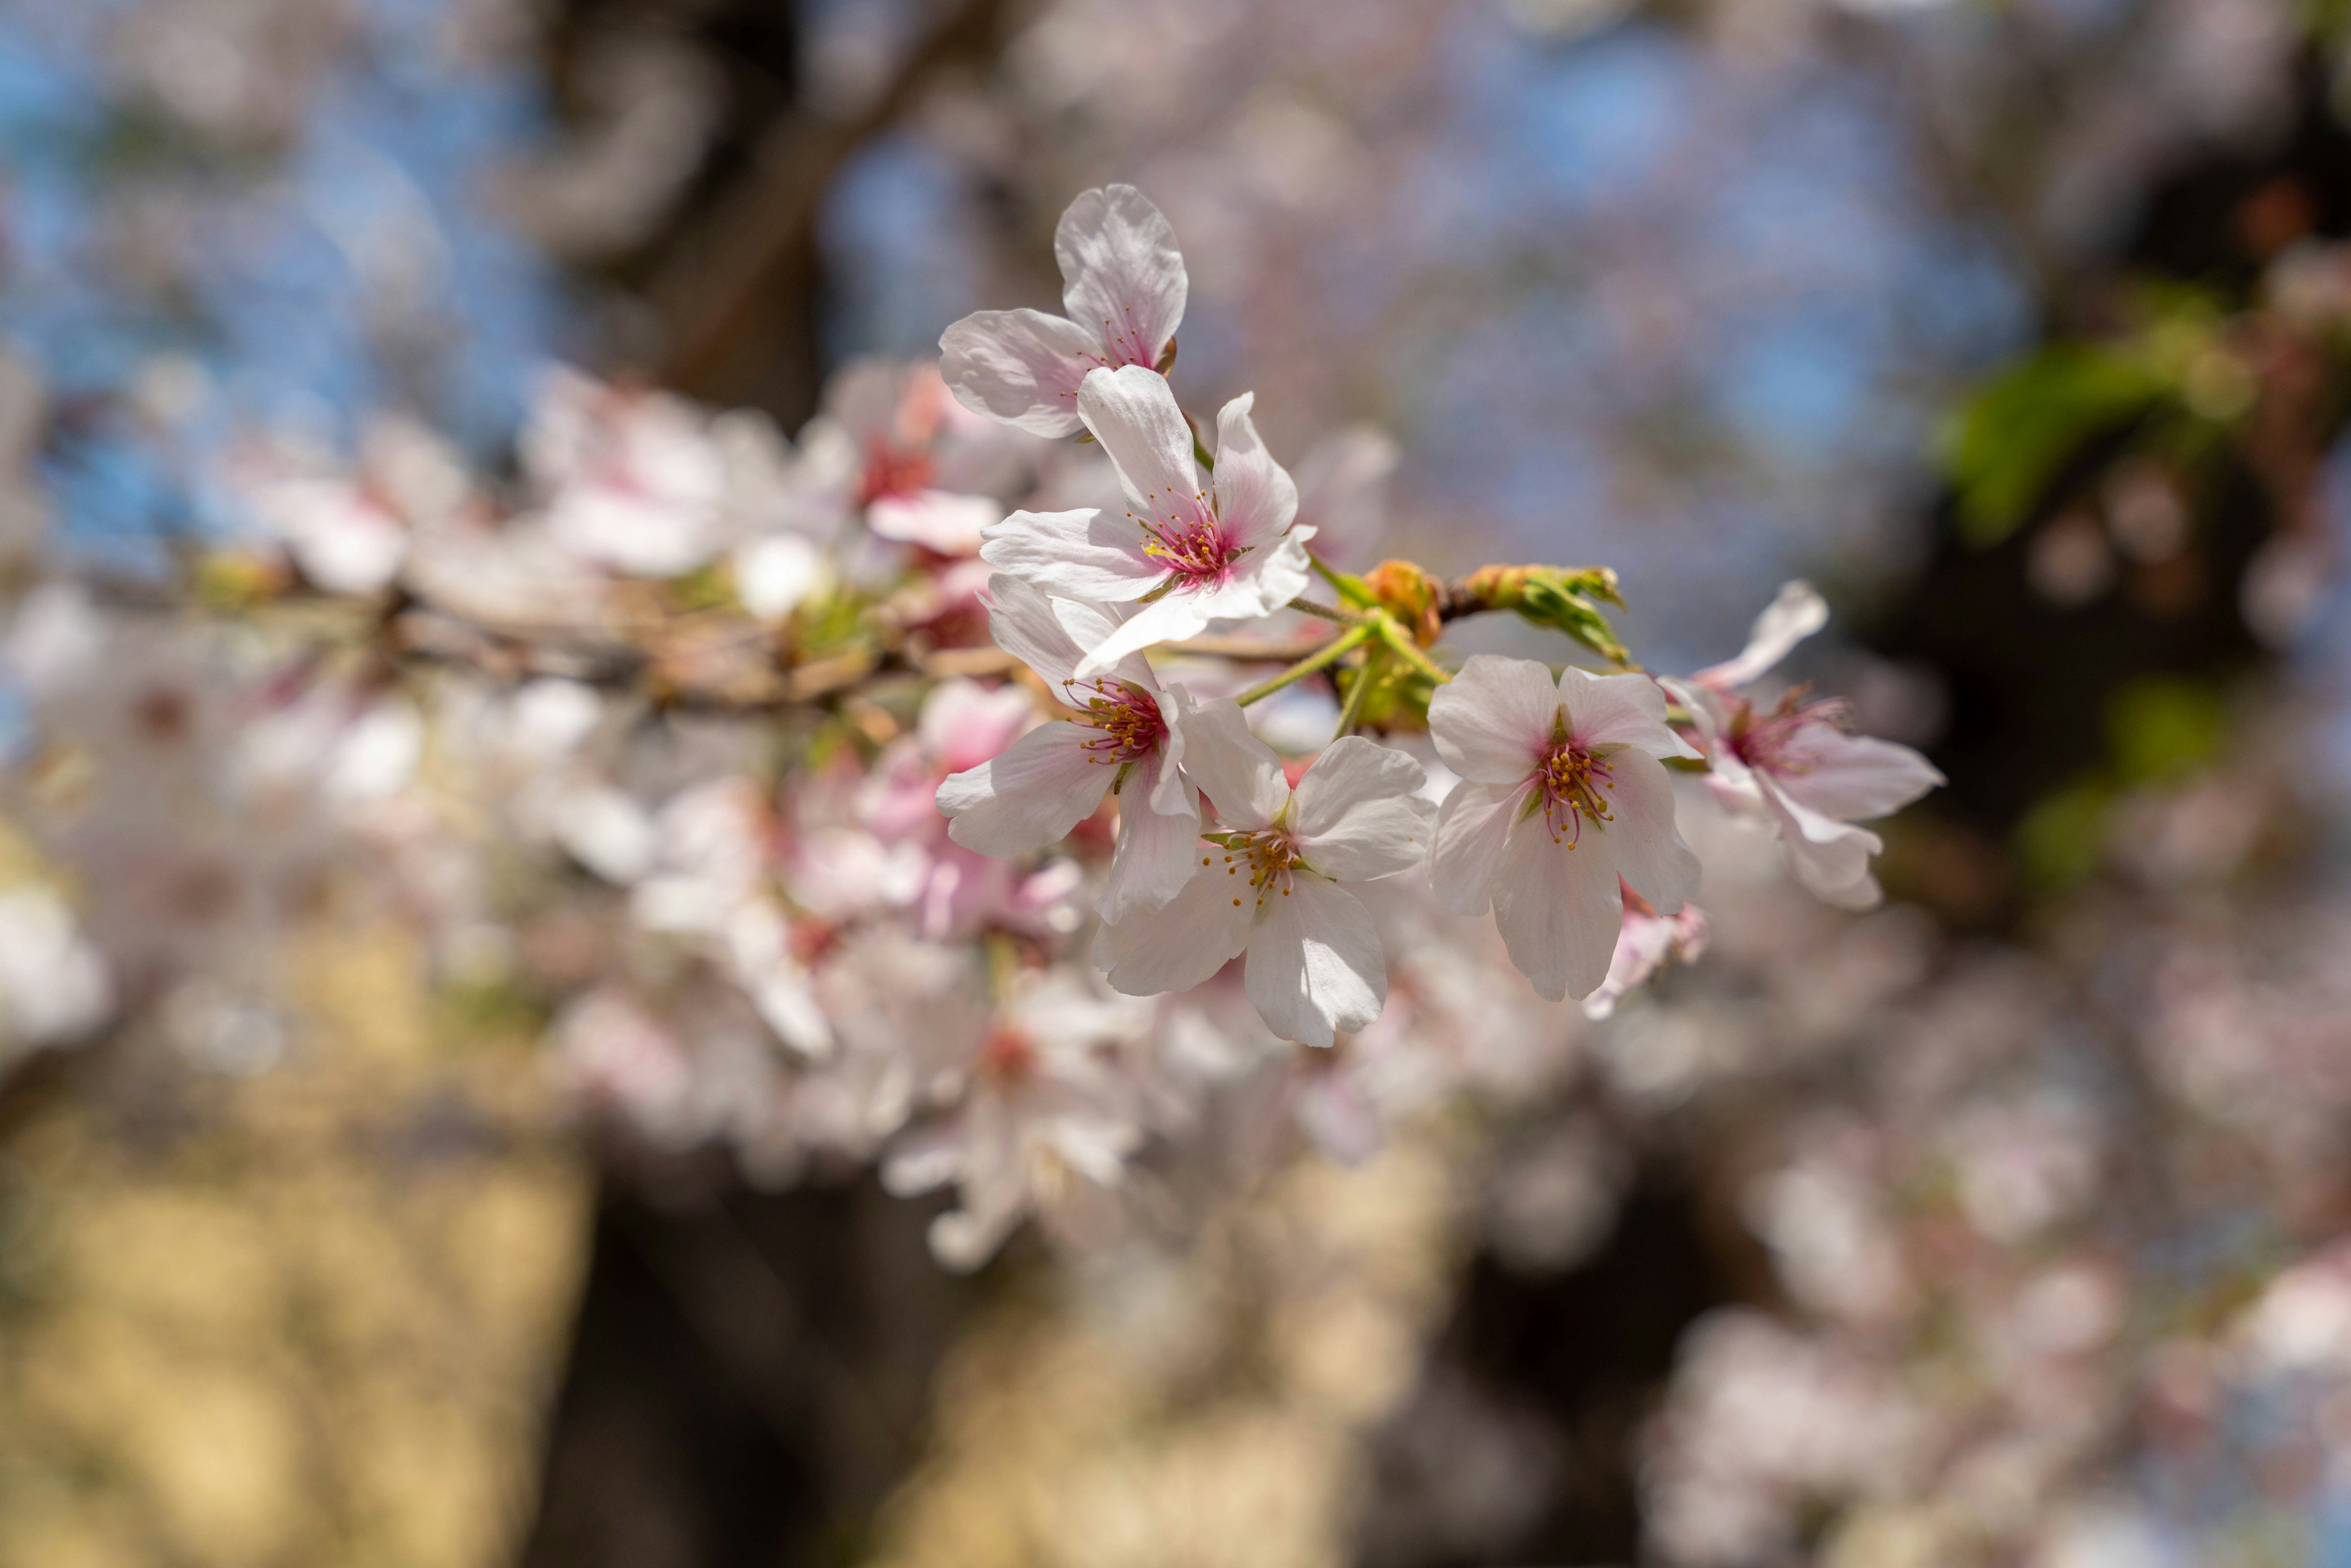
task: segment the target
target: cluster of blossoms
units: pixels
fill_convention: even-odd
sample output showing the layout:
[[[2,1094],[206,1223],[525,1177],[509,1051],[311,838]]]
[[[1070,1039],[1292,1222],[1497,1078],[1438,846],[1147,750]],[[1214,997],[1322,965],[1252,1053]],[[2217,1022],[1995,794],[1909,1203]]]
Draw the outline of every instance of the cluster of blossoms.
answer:
[[[413,424],[378,424],[350,465],[283,438],[249,441],[218,475],[214,503],[246,529],[197,563],[196,603],[236,614],[155,615],[152,586],[60,575],[18,601],[5,651],[31,715],[16,779],[20,817],[80,897],[131,1033],[241,1068],[296,1047],[281,938],[327,911],[415,921],[444,981],[539,1010],[565,1082],[662,1146],[726,1142],[759,1179],[872,1159],[895,1191],[958,1188],[932,1235],[946,1261],[976,1265],[1032,1211],[1079,1234],[1121,1223],[1147,1181],[1139,1156],[1219,1123],[1259,1159],[1290,1124],[1343,1156],[1375,1147],[1384,1120],[1460,1082],[1518,1073],[1571,1035],[1570,997],[1596,1017],[1705,935],[1678,770],[1779,834],[1806,886],[1848,906],[1875,900],[1868,820],[1938,782],[1916,753],[1848,734],[1839,706],[1753,688],[1825,612],[1807,588],[1786,590],[1740,658],[1678,682],[1635,667],[1602,614],[1614,584],[1604,570],[1492,566],[1449,582],[1400,559],[1352,574],[1370,540],[1338,538],[1381,464],[1310,455],[1302,486],[1259,440],[1246,393],[1196,423],[1169,383],[1187,282],[1169,225],[1137,191],[1115,186],[1080,196],[1059,226],[1067,314],[982,313],[949,329],[938,366],[851,365],[795,442],[753,413],[712,413],[669,394],[551,371],[520,444],[519,485],[495,490]],[[1603,668],[1480,655],[1452,670],[1434,652],[1449,621],[1501,612],[1572,636]]]

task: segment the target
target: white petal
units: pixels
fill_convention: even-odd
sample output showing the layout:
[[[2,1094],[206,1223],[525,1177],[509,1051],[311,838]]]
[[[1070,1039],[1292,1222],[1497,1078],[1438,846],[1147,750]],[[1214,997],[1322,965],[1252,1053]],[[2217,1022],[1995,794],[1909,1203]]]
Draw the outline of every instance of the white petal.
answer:
[[[1062,720],[1034,728],[995,758],[948,778],[937,787],[937,809],[951,819],[948,835],[956,842],[983,854],[1007,856],[1026,853],[1058,841],[1094,810],[1115,776],[1115,768],[1081,748],[1099,733],[1087,727]]]
[[[1325,878],[1297,873],[1285,890],[1269,891],[1249,941],[1245,989],[1269,1028],[1279,1036],[1311,1046],[1332,1046],[1335,1031],[1358,1032],[1376,1020],[1385,1002],[1386,982],[1382,945],[1370,914],[1355,897]]]
[[[1604,849],[1617,873],[1663,915],[1675,914],[1697,889],[1700,873],[1699,862],[1677,831],[1673,786],[1661,764],[1644,753],[1627,747],[1606,758],[1614,781],[1608,789],[1613,820],[1595,830],[1590,823],[1583,826],[1583,847]]]
[[[1882,841],[1867,830],[1836,821],[1789,798],[1771,775],[1759,773],[1754,777],[1762,799],[1773,816],[1792,870],[1801,883],[1822,900],[1842,908],[1865,909],[1878,903],[1883,894],[1870,869],[1870,858],[1882,849]]]
[[[747,541],[734,551],[732,564],[737,597],[746,610],[763,621],[782,621],[820,584],[826,573],[821,556],[813,543],[796,535],[778,533]]]
[[[1132,185],[1116,184],[1082,193],[1067,208],[1057,225],[1054,252],[1065,282],[1064,305],[1071,320],[1094,335],[1115,360],[1153,367],[1180,324],[1186,299],[1187,277],[1172,227],[1155,206]]]
[[[1724,690],[1753,681],[1776,664],[1801,642],[1821,630],[1829,620],[1826,604],[1808,583],[1797,580],[1785,583],[1773,601],[1754,622],[1747,646],[1737,657],[1701,671],[1693,679]]]
[[[1165,379],[1151,370],[1131,365],[1118,370],[1095,370],[1085,378],[1078,395],[1079,416],[1113,462],[1131,507],[1140,517],[1164,519],[1172,515],[1188,517],[1200,504],[1201,492],[1192,431]]]
[[[1697,744],[1700,754],[1715,760],[1718,767],[1725,752],[1719,743],[1729,727],[1729,709],[1723,696],[1717,690],[1677,676],[1659,676],[1658,684],[1673,701],[1680,703],[1689,714],[1698,737]]]
[[[1139,598],[1166,578],[1165,567],[1142,553],[1140,530],[1129,521],[1104,511],[1083,509],[1051,513],[1018,511],[983,530],[980,558],[999,570],[1019,577],[1054,595],[1113,602]]]
[[[1295,791],[1291,827],[1309,862],[1321,874],[1340,881],[1371,880],[1401,872],[1421,859],[1427,851],[1436,808],[1418,795],[1426,779],[1426,769],[1407,754],[1359,737],[1346,737],[1326,748],[1303,776]]]
[[[1431,889],[1439,903],[1457,913],[1476,916],[1488,911],[1510,832],[1524,810],[1532,784],[1526,782],[1496,785],[1463,779],[1447,797],[1437,818],[1429,866]]]
[[[1674,756],[1695,758],[1701,755],[1667,726],[1667,695],[1655,679],[1639,673],[1599,676],[1572,665],[1563,671],[1559,683],[1560,696],[1568,716],[1569,733],[1576,744],[1590,751],[1604,746],[1630,746],[1654,758]]]
[[[1452,682],[1436,690],[1429,706],[1430,732],[1440,756],[1462,779],[1494,784],[1514,784],[1527,778],[1552,742],[1562,698],[1547,667],[1532,661],[1481,653],[1468,659]]]
[[[1824,724],[1808,727],[1800,742],[1802,770],[1774,775],[1779,785],[1792,798],[1826,816],[1848,821],[1868,820],[1889,814],[1945,782],[1942,775],[1923,756],[1908,747],[1874,737],[1851,736]]]
[[[1556,842],[1539,811],[1516,822],[1494,883],[1493,904],[1497,925],[1513,961],[1541,995],[1552,1000],[1586,996],[1606,978],[1621,923],[1622,903],[1614,868],[1607,856]]]
[[[1050,685],[1057,686],[1071,679],[1085,649],[1061,618],[1057,601],[1024,580],[1001,571],[991,577],[984,596],[988,606],[990,635],[999,648],[1019,659]]]
[[[1150,809],[1164,815],[1188,810],[1196,816],[1197,807],[1194,789],[1180,774],[1186,747],[1186,726],[1195,707],[1186,688],[1180,685],[1161,691],[1144,663],[1139,659],[1131,662],[1142,670],[1144,675],[1138,684],[1155,695],[1167,733],[1155,757],[1150,759],[1155,773],[1147,790]]]
[[[1092,960],[1107,973],[1112,988],[1129,995],[1144,996],[1189,989],[1207,981],[1248,945],[1254,914],[1253,897],[1244,877],[1221,875],[1221,864],[1215,873],[1203,868],[1172,900],[1159,909],[1136,911],[1116,924],[1101,927]]]
[[[1185,641],[1197,634],[1222,613],[1210,594],[1191,591],[1180,586],[1128,618],[1079,663],[1078,678],[1088,679],[1151,647],[1165,643]]]
[[[1076,392],[1100,349],[1097,335],[1072,322],[1032,309],[977,312],[953,324],[941,338],[941,374],[964,407],[1048,438],[1075,434],[1081,427],[1075,408]]]
[[[1289,474],[1271,458],[1250,419],[1254,393],[1245,393],[1228,402],[1219,413],[1217,460],[1213,481],[1217,514],[1228,538],[1236,544],[1263,549],[1290,527],[1298,510],[1298,489]]]
[[[1229,827],[1245,830],[1269,828],[1290,802],[1290,793],[1279,757],[1249,730],[1240,709],[1229,699],[1218,699],[1202,705],[1187,717],[1185,769],[1192,782],[1208,796],[1219,819]]]
[[[1201,856],[1210,853],[1198,838],[1200,823],[1196,799],[1179,779],[1176,780],[1179,810],[1170,814],[1154,808],[1150,798],[1163,773],[1173,778],[1175,770],[1155,755],[1141,759],[1120,793],[1119,839],[1099,910],[1104,920],[1115,924],[1139,910],[1159,908],[1176,896],[1202,867]]]
[[[968,555],[978,549],[986,528],[1004,517],[1002,507],[989,497],[957,494],[938,490],[924,490],[912,497],[885,497],[875,499],[867,508],[866,522],[872,532],[882,538],[917,544],[943,555]]]
[[[1204,612],[1212,619],[1254,619],[1275,612],[1304,591],[1312,574],[1306,543],[1314,536],[1311,528],[1294,528],[1269,547],[1262,547],[1238,558],[1226,584],[1199,592]]]

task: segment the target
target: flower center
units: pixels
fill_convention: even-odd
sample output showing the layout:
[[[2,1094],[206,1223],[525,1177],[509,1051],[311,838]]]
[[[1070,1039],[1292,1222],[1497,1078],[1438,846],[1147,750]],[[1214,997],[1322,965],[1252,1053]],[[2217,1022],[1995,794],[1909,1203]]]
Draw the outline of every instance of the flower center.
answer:
[[[1290,896],[1294,870],[1303,865],[1303,860],[1286,830],[1277,828],[1203,834],[1203,841],[1224,849],[1222,860],[1228,877],[1248,876],[1248,892],[1259,908],[1278,891],[1280,896]],[[1217,857],[1208,853],[1202,858],[1203,867],[1213,866]],[[1237,908],[1244,902],[1238,894],[1231,900]],[[1237,881],[1234,893],[1241,894]]]
[[[1175,576],[1171,586],[1207,587],[1223,582],[1233,562],[1248,549],[1231,544],[1203,492],[1187,498],[1150,497],[1146,499],[1156,508],[1148,517],[1127,514],[1143,529],[1143,554],[1166,566]]]
[[[1028,1076],[1036,1067],[1037,1054],[1033,1041],[1023,1032],[1008,1026],[999,1025],[992,1030],[982,1047],[977,1069],[982,1075],[1000,1081],[1017,1080]]]
[[[865,465],[861,476],[857,504],[862,507],[883,497],[911,497],[929,486],[935,465],[928,454],[898,450],[885,442],[874,441],[869,445]]]
[[[1731,721],[1729,743],[1735,756],[1751,768],[1785,777],[1800,776],[1812,770],[1814,763],[1804,739],[1806,731],[1816,726],[1843,727],[1849,706],[1836,699],[1803,703],[1802,688],[1784,696],[1776,709],[1759,716],[1750,706],[1742,703]]]
[[[1597,826],[1613,821],[1613,806],[1604,791],[1614,789],[1613,772],[1607,762],[1567,739],[1561,739],[1547,751],[1537,771],[1543,813],[1554,842],[1566,841],[1572,850],[1580,840],[1581,829],[1587,821]]]
[[[1074,721],[1102,732],[1081,746],[1092,760],[1120,765],[1135,760],[1156,747],[1167,734],[1167,727],[1153,695],[1131,683],[1112,679],[1097,679],[1086,682],[1064,681],[1063,685],[1071,706],[1080,709]]]

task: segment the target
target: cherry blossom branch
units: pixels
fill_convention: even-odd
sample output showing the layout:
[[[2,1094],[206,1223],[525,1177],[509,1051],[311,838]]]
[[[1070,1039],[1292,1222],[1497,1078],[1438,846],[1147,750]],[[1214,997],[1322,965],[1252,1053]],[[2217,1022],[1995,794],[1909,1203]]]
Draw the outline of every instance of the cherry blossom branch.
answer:
[[[1246,707],[1335,663],[1374,636],[1374,628],[1359,623],[1324,643],[1318,651],[1277,674],[1237,695],[1234,700],[1238,706]]]

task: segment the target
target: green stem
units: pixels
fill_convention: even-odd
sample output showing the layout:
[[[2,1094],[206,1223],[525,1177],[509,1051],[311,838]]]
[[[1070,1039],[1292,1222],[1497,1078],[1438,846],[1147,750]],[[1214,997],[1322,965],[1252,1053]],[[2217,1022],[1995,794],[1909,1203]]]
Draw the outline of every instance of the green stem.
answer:
[[[1367,626],[1373,618],[1361,612],[1339,607],[1322,604],[1301,596],[1290,601],[1288,608],[1336,622],[1351,626]]]
[[[1356,625],[1334,637],[1312,653],[1275,675],[1240,694],[1235,700],[1238,706],[1246,707],[1336,662],[1374,635],[1370,626]]]
[[[1392,618],[1383,616],[1377,626],[1378,633],[1386,646],[1437,685],[1450,684],[1451,674],[1426,655],[1407,631]]]
[[[1334,739],[1353,733],[1370,689],[1375,678],[1379,656],[1374,651],[1355,672],[1346,693],[1334,732]]]

